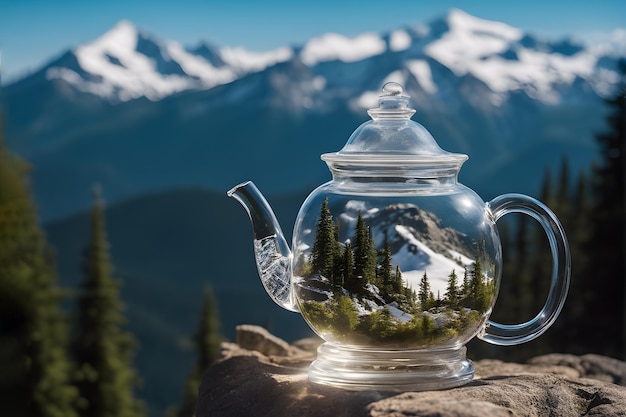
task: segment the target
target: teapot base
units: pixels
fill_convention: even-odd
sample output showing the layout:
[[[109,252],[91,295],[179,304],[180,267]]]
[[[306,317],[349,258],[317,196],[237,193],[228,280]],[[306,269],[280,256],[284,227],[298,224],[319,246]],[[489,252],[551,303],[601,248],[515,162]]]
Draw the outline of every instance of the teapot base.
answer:
[[[310,382],[356,391],[372,390],[377,391],[422,391],[444,389],[460,386],[470,382],[474,375],[474,367],[471,361],[466,359],[466,348],[463,346],[455,348],[414,350],[381,350],[340,347],[327,342],[319,346],[317,359],[309,366],[308,375]]]

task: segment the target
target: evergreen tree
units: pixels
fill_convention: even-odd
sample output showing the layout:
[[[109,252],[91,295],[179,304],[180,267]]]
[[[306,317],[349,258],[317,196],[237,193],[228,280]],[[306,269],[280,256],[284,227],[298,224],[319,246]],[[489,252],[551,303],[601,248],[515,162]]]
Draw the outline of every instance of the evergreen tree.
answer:
[[[351,244],[350,242],[347,242],[344,248],[343,257],[343,282],[340,284],[346,288],[354,288],[356,285],[354,281],[354,257]]]
[[[403,281],[401,272],[399,267],[397,264],[394,276],[393,291],[398,294],[402,293],[404,288],[403,285]],[[410,300],[410,297],[406,297],[409,298]]]
[[[419,286],[418,298],[420,303],[421,309],[425,311],[429,309],[432,305],[429,305],[429,298],[432,294],[430,288],[430,284],[426,272],[424,272],[423,276],[420,281]]]
[[[482,264],[479,258],[473,263],[473,268],[470,275],[470,296],[472,308],[480,312],[486,311],[488,307],[488,301],[482,269]]]
[[[587,307],[588,311],[602,312],[603,316],[596,319],[593,323],[589,323],[586,336],[591,340],[602,340],[609,335],[622,335],[621,339],[614,336],[615,343],[602,347],[603,354],[626,358],[626,311],[625,307],[626,247],[625,239],[626,233],[626,178],[626,59],[620,64],[621,78],[619,88],[615,96],[606,101],[610,112],[607,118],[608,129],[595,136],[600,147],[602,160],[595,168],[593,175],[594,202],[590,252],[593,257],[587,271],[587,276],[593,277],[592,284],[593,297]]]
[[[558,185],[556,197],[556,203],[554,210],[558,213],[562,223],[569,223],[568,221],[570,214],[570,193],[571,189],[570,182],[570,171],[568,158],[564,156],[561,162],[560,172],[558,180]]]
[[[388,242],[385,238],[382,261],[380,266],[379,279],[384,300],[389,300],[390,294],[396,292],[395,289],[394,280],[395,276],[392,276],[391,254],[391,250]]]
[[[593,221],[592,202],[590,198],[590,192],[587,177],[584,172],[580,172],[573,197],[571,214],[569,222],[571,226],[567,235],[570,245],[572,264],[572,274],[570,288],[570,294],[577,294],[586,299],[584,303],[566,303],[564,316],[570,319],[571,334],[573,332],[577,333],[575,324],[583,320],[586,312],[587,296],[586,291],[583,286],[586,281],[586,275],[585,271],[589,271],[589,242]],[[567,321],[563,321],[564,326]]]
[[[198,397],[198,391],[203,373],[218,359],[221,341],[221,337],[219,327],[219,320],[215,297],[214,296],[211,287],[206,287],[204,293],[202,310],[197,331],[194,338],[197,360],[195,365],[185,384],[183,396],[183,401],[181,406],[176,414],[179,417],[190,417],[195,416],[196,405]]]
[[[446,301],[451,308],[457,308],[459,303],[458,294],[457,281],[458,279],[454,269],[453,269],[448,277],[448,283],[445,295],[444,296]]]
[[[535,309],[535,304],[542,301],[535,297],[534,291],[541,287],[542,282],[537,281],[549,280],[549,275],[543,276],[540,271],[533,271],[531,262],[532,256],[530,252],[531,244],[531,236],[528,223],[530,219],[527,215],[522,215],[518,217],[518,228],[514,243],[514,276],[505,278],[514,281],[513,289],[513,297],[511,305],[512,309],[515,313],[515,320],[530,320],[539,311]],[[543,229],[537,228],[532,236],[533,240],[543,239]],[[542,245],[541,249],[546,255],[550,254],[549,248],[544,248]]]
[[[365,223],[361,212],[359,211],[355,230],[354,249],[354,266],[355,264],[354,275],[355,287],[349,290],[352,292],[361,296],[365,293],[365,289],[368,282],[372,282],[375,278],[376,258],[375,249],[373,249],[372,241],[369,229]]]
[[[70,383],[71,368],[67,356],[67,324],[60,308],[61,293],[58,287],[50,249],[38,224],[36,211],[30,195],[26,179],[26,164],[6,151],[2,142],[2,127],[0,122],[0,416],[38,417],[76,417],[73,406],[77,399],[77,391]]]
[[[139,382],[131,363],[134,349],[134,340],[131,335],[123,330],[125,322],[119,291],[119,282],[113,278],[105,229],[103,207],[99,193],[99,188],[95,187],[95,201],[91,216],[91,240],[86,250],[83,265],[84,280],[78,300],[78,327],[73,349],[78,368],[76,382],[83,400],[79,414],[86,417],[137,417],[145,415],[143,404],[134,397],[133,391]]]
[[[464,300],[468,298],[470,294],[470,281],[467,268],[464,268],[464,272],[462,288],[462,297],[460,297]]]
[[[375,246],[375,242],[371,228],[368,227],[368,247],[369,251],[366,277],[369,282],[375,281],[377,277],[378,273],[378,264],[377,260],[378,254]]]
[[[343,281],[344,270],[343,272],[344,264],[344,246],[340,243],[339,238],[339,221],[334,224],[334,237],[332,249],[333,249],[333,258],[332,262],[333,266],[332,279],[333,286],[336,288],[341,288]]]
[[[313,248],[312,259],[312,272],[316,273],[331,279],[333,275],[333,265],[335,257],[337,244],[335,229],[335,225],[330,211],[328,205],[327,197],[322,204],[319,220],[318,221],[316,235]]]

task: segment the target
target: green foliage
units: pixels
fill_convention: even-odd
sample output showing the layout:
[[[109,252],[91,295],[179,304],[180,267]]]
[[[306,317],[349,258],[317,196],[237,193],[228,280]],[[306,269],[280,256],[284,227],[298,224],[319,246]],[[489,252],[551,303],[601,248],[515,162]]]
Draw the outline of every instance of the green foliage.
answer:
[[[571,283],[568,298],[559,317],[551,328],[535,342],[522,345],[503,354],[503,360],[524,360],[533,356],[555,351],[576,354],[596,353],[626,359],[626,308],[625,304],[626,248],[626,201],[626,86],[626,65],[621,68],[621,84],[616,95],[606,101],[608,112],[606,129],[596,135],[602,158],[586,172],[579,172],[574,182],[568,160],[563,158],[556,177],[548,170],[545,175],[539,198],[554,211],[565,229],[570,246],[572,265]],[[503,281],[493,320],[503,321],[503,310],[512,311],[506,318],[510,324],[530,319],[538,313],[545,300],[552,271],[552,261],[549,245],[543,230],[538,227],[528,232],[520,222],[511,248],[506,247],[508,242],[504,241],[505,251],[511,253],[503,267]],[[492,353],[480,352],[477,346],[473,356],[484,356]]]
[[[445,295],[444,296],[448,305],[453,308],[457,307],[459,304],[459,295],[457,285],[457,275],[453,269],[448,277],[448,283]]]
[[[26,165],[3,148],[1,135],[2,127],[0,123],[0,415],[38,417],[75,417],[74,404],[77,399],[77,390],[69,383],[71,368],[66,356],[67,326],[60,309],[61,293],[57,285],[51,253],[44,236],[38,225],[36,211],[31,199],[25,176],[27,172]]]
[[[590,325],[588,337],[601,341],[608,334],[614,335],[615,342],[608,346],[602,348],[602,353],[626,359],[626,278],[626,212],[626,60],[622,60],[620,64],[621,78],[617,94],[606,101],[610,111],[607,120],[607,129],[596,136],[602,157],[601,162],[594,167],[592,182],[594,192],[592,209],[593,221],[591,225],[589,250],[590,260],[587,264],[585,270],[587,276],[593,276],[593,288],[602,288],[602,292],[596,291],[585,308],[602,312],[604,316],[597,319],[595,328]],[[616,336],[621,333],[621,337]]]
[[[424,272],[423,276],[420,281],[419,288],[418,297],[422,310],[429,310],[432,306],[430,300],[432,293],[430,289],[430,284],[426,272]],[[434,297],[433,298],[434,301]]]
[[[493,299],[493,293],[486,283],[480,259],[477,259],[474,263],[472,269],[469,274],[469,288],[468,303],[470,307],[482,313],[488,310]]]
[[[401,291],[395,291],[395,274],[392,274],[391,254],[391,250],[388,241],[385,239],[383,251],[383,257],[382,261],[380,265],[379,278],[378,276],[379,287],[381,290],[381,295],[385,300],[390,302],[390,294],[394,293],[398,293]]]
[[[133,337],[123,329],[125,322],[122,304],[119,293],[119,282],[113,278],[108,246],[105,230],[103,208],[96,188],[96,201],[92,209],[91,240],[85,252],[83,271],[85,277],[78,300],[78,324],[76,338],[74,342],[74,356],[77,364],[76,383],[82,398],[80,406],[80,415],[92,417],[137,417],[145,415],[143,404],[135,398],[133,390],[138,384],[138,379],[132,365],[132,361],[135,343]]]
[[[393,269],[390,245],[386,238],[380,253],[376,252],[372,232],[359,211],[354,232],[354,248],[349,240],[344,246],[339,243],[338,225],[334,224],[327,200],[322,204],[313,250],[311,275],[326,271],[332,290],[327,292],[328,300],[322,302],[309,300],[301,306],[302,315],[317,329],[347,343],[361,343],[365,340],[390,346],[423,346],[446,341],[450,342],[474,329],[493,301],[495,286],[494,280],[486,279],[480,259],[476,261],[469,275],[465,269],[463,286],[459,288],[457,273],[453,269],[448,278],[448,287],[443,299],[438,290],[436,299],[425,271],[420,283],[418,293],[404,284],[399,265]],[[396,308],[406,314],[402,319],[394,317],[392,313]],[[359,303],[364,310],[360,316],[357,307]],[[434,317],[442,324],[436,325]],[[474,309],[470,312],[466,311],[466,307]],[[325,253],[323,248],[329,248]]]
[[[364,295],[367,282],[373,282],[376,278],[376,262],[377,258],[373,240],[370,231],[365,222],[360,211],[359,212],[356,225],[354,244],[355,272],[354,270],[355,282],[354,288],[346,289],[360,296]]]
[[[354,256],[351,244],[348,242],[345,247],[342,258],[343,267],[342,272],[342,277],[340,285],[342,288],[346,285],[350,285],[354,280]]]
[[[359,318],[358,313],[351,299],[344,295],[339,295],[334,302],[333,327],[339,334],[344,335],[351,333],[356,327],[359,322]]]
[[[222,338],[220,334],[218,312],[215,298],[211,287],[207,286],[204,292],[202,310],[196,334],[194,338],[197,360],[185,384],[183,395],[183,400],[175,415],[179,417],[191,417],[195,415],[199,387],[203,373],[216,361],[219,355],[220,346]]]
[[[328,199],[325,199],[322,205],[320,215],[317,226],[316,237],[313,248],[312,259],[312,272],[319,274],[329,278],[333,276],[333,266],[334,262],[336,245],[335,232],[335,226],[332,215],[328,207]]]

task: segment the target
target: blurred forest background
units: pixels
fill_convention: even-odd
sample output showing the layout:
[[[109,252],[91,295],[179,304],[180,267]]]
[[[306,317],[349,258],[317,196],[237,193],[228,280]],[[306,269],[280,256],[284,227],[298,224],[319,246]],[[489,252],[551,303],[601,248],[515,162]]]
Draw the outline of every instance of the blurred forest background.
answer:
[[[289,341],[312,334],[302,319],[275,306],[259,285],[253,258],[250,227],[243,211],[224,192],[236,182],[253,178],[267,194],[287,232],[306,194],[330,177],[318,154],[339,149],[351,133],[366,117],[368,101],[386,80],[404,84],[418,109],[414,119],[427,127],[445,150],[470,154],[459,179],[487,200],[504,191],[532,194],[553,209],[565,227],[572,251],[572,285],[563,312],[551,329],[536,341],[504,349],[473,340],[468,347],[471,360],[487,357],[521,361],[546,352],[598,353],[626,360],[626,161],[625,57],[591,51],[568,40],[544,41],[501,25],[454,11],[420,29],[395,31],[370,40],[359,57],[306,55],[307,47],[293,48],[292,55],[268,61],[259,67],[235,67],[226,54],[206,44],[188,53],[211,64],[213,78],[226,77],[217,85],[194,84],[185,91],[145,90],[136,96],[128,86],[144,88],[139,77],[127,84],[85,66],[84,54],[99,52],[105,64],[130,73],[138,55],[150,58],[154,87],[164,80],[187,80],[188,69],[170,44],[154,39],[125,22],[92,44],[66,52],[37,71],[2,88],[0,138],[0,416],[192,416],[200,374],[216,359],[220,340],[233,339],[235,324],[257,323]],[[539,312],[547,294],[551,265],[548,242],[536,223],[512,214],[499,224],[505,261],[500,291],[491,319],[509,324],[531,319]],[[524,59],[530,52],[547,60],[557,78],[522,81],[503,92],[473,72],[460,73],[457,65],[512,66],[503,79],[530,68]],[[502,46],[452,63],[436,49],[452,38],[459,43],[491,36]],[[569,73],[568,62],[592,62],[590,73]],[[110,46],[124,38],[133,50],[116,55]]]

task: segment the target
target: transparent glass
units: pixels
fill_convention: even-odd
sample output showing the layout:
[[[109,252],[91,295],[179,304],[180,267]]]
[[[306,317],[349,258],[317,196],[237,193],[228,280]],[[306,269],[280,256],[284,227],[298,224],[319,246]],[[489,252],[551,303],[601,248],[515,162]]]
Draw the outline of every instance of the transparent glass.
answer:
[[[270,206],[252,182],[242,183],[228,192],[246,208],[253,224],[255,253],[260,276],[266,290],[275,302],[287,309],[300,312],[311,328],[325,340],[309,370],[309,379],[314,382],[349,389],[412,390],[442,389],[464,384],[472,379],[475,369],[465,356],[465,343],[476,336],[490,343],[508,345],[526,342],[539,336],[554,322],[564,303],[569,285],[570,257],[565,234],[556,216],[544,205],[531,197],[517,194],[503,195],[486,204],[475,192],[457,182],[458,171],[468,156],[442,151],[424,127],[410,120],[413,112],[399,85],[384,86],[378,108],[368,111],[373,120],[359,126],[341,151],[322,155],[333,175],[333,180],[315,189],[303,204],[297,216],[290,250]],[[501,246],[496,221],[511,211],[529,215],[540,223],[548,236],[553,258],[550,292],[544,308],[532,321],[518,325],[503,325],[488,320],[499,290],[502,259]]]

